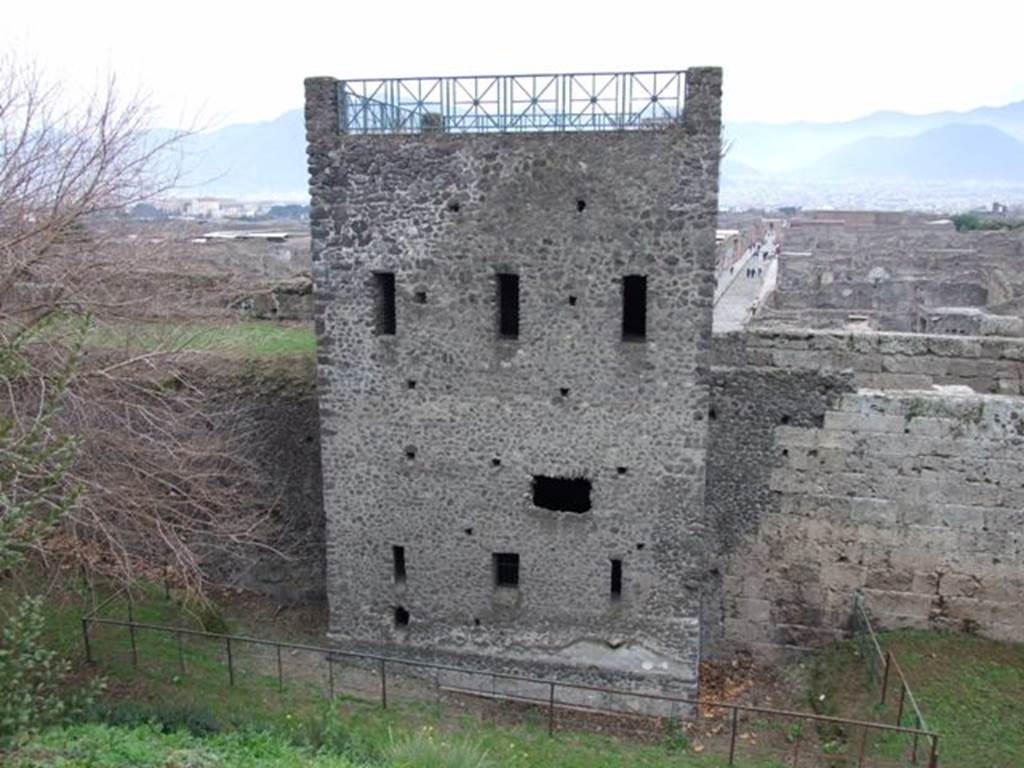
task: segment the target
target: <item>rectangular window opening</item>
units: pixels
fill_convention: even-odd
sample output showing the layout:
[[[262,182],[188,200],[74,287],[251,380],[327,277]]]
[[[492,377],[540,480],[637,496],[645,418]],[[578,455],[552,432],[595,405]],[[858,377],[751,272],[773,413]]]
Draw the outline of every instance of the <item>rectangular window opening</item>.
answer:
[[[611,559],[611,568],[610,591],[612,599],[617,599],[621,597],[622,591],[622,561],[619,559]]]
[[[406,570],[405,551],[403,546],[392,546],[393,558],[393,565],[394,579],[396,583],[404,583],[406,579]]]
[[[493,565],[495,586],[500,587],[510,587],[517,588],[519,584],[519,555],[516,553],[493,553]]]
[[[623,278],[622,305],[622,336],[624,340],[644,340],[646,336],[647,292],[647,278],[643,275],[628,275]]]
[[[519,292],[519,278],[518,274],[501,273],[497,274],[498,324],[499,337],[513,339],[519,336],[520,301]]]
[[[591,483],[589,479],[539,476],[533,476],[533,502],[536,506],[555,511],[563,511],[581,513],[591,510]]]
[[[374,272],[375,301],[375,330],[377,335],[392,335],[396,334],[395,274],[391,272]]]

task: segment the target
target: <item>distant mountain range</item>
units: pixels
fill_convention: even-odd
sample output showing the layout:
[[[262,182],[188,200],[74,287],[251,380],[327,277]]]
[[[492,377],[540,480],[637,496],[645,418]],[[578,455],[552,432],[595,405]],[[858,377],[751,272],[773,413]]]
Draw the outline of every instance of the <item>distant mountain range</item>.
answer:
[[[882,111],[853,121],[833,123],[732,123],[725,127],[730,147],[722,166],[723,187],[756,179],[765,184],[773,179],[827,181],[840,184],[845,180],[900,180],[908,182],[995,182],[1024,184],[1024,100],[1001,107],[984,107],[964,112],[943,112],[921,115]],[[307,195],[307,173],[302,109],[288,111],[273,121],[234,125],[190,137],[184,146],[186,158],[182,193],[252,199],[304,200]]]

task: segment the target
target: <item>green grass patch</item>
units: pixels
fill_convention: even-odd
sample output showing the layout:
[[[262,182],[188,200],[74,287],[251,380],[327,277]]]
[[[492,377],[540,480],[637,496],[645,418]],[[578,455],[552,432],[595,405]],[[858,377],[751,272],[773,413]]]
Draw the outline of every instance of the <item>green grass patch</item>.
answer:
[[[245,356],[314,355],[316,347],[315,333],[309,327],[285,325],[274,322],[247,321],[212,325],[208,324],[130,323],[106,324],[94,327],[87,336],[85,342],[89,347],[145,352],[163,349],[184,352],[210,352],[219,354]]]
[[[939,764],[945,768],[1016,768],[1024,765],[1024,644],[1004,643],[964,634],[911,631],[880,633],[879,638],[883,648],[892,652],[903,669],[929,729],[939,733]],[[898,712],[899,688],[895,675],[891,675],[885,705],[880,704],[880,688],[866,686],[867,670],[854,642],[839,643],[817,660],[808,694],[809,702],[822,714],[894,723]],[[886,759],[907,758],[912,748],[912,738],[896,733],[875,733],[870,734],[867,754]],[[848,754],[855,749],[858,735],[837,727],[828,736]],[[900,724],[906,727],[918,726],[909,701],[905,701]],[[919,739],[919,759],[926,762],[929,745],[925,739]]]

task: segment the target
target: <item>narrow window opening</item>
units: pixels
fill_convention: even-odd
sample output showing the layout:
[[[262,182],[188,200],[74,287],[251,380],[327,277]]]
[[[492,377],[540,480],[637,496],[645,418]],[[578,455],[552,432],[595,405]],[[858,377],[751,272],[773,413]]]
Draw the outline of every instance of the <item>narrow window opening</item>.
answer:
[[[645,547],[645,543],[637,543],[635,548],[639,551],[643,550]]]
[[[560,394],[562,397],[566,397],[570,394],[570,389],[568,388],[564,388],[564,387],[559,389]]]
[[[421,304],[427,304],[427,293],[424,291],[417,291],[414,295],[414,299],[416,303]]]
[[[611,566],[610,589],[612,599],[617,599],[621,597],[622,591],[622,561],[619,559],[611,559]]]
[[[410,391],[415,389],[417,385],[417,381],[412,379],[408,379],[406,383],[407,387]]]
[[[474,530],[472,527],[468,527],[464,529],[464,533],[467,535],[473,535]]]
[[[416,457],[416,451],[415,447],[410,446],[405,449],[405,455],[408,460],[414,460]]]
[[[404,583],[406,579],[406,572],[405,551],[403,546],[396,545],[392,547],[393,557],[393,570],[395,583]]]
[[[376,335],[394,335],[396,331],[395,284],[395,274],[391,272],[375,272],[374,279],[376,298],[375,321]]]
[[[618,475],[626,475],[628,471],[628,468],[624,466],[619,466],[616,471]]]
[[[582,513],[591,509],[591,481],[585,478],[572,478],[533,476],[533,502],[536,506],[556,511],[564,511]]]
[[[499,315],[498,322],[499,337],[507,338],[518,338],[520,314],[519,278],[518,274],[499,273],[497,277],[497,286]]]
[[[502,463],[500,458],[495,457],[491,459],[491,463],[493,467],[497,467],[501,466]]]
[[[717,419],[717,412],[714,408],[710,408],[709,411],[709,420],[713,421]]]
[[[623,278],[622,306],[622,335],[624,340],[636,341],[646,339],[647,277],[642,275],[628,275]]]
[[[576,199],[576,208],[577,212],[581,213],[585,210],[586,206],[586,201],[583,199]]]
[[[516,553],[493,553],[493,561],[495,586],[500,587],[518,587],[519,583],[519,555]]]
[[[571,306],[575,306],[577,302],[577,297],[574,295],[570,295],[568,298],[568,302]]]
[[[479,627],[481,624],[481,620],[477,617],[475,617],[473,621],[474,621],[474,626],[475,626]]]
[[[790,422],[790,416],[788,415],[783,415],[780,420],[781,424],[784,425],[788,425]]]
[[[410,618],[409,612],[403,606],[397,606],[394,611],[394,622],[397,627],[404,627],[408,626]]]

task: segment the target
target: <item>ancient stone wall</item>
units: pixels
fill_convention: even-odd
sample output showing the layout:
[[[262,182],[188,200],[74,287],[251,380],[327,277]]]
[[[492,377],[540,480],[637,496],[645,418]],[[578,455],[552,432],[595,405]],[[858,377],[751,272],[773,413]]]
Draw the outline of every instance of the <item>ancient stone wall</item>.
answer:
[[[1019,479],[1024,461],[1024,402],[1018,397],[982,393],[996,391],[1019,393],[1022,342],[1016,339],[981,339],[893,334],[794,333],[788,334],[732,334],[715,339],[706,505],[717,529],[717,558],[705,584],[706,652],[717,655],[745,648],[767,657],[844,635],[855,591],[860,590],[883,625],[961,629],[1007,639],[1024,638],[1024,542],[1021,531],[1024,492]],[[869,382],[886,390],[855,388]]]
[[[278,363],[218,361],[190,367],[190,372],[202,385],[212,429],[218,428],[217,420],[228,414],[232,423],[222,425],[225,430],[246,436],[240,457],[253,466],[258,484],[258,502],[271,510],[270,526],[264,541],[266,548],[250,550],[236,561],[221,555],[203,565],[208,576],[216,582],[267,593],[284,600],[322,598],[324,593],[324,526],[321,487],[319,421],[314,372],[308,360],[296,359]],[[218,406],[221,400],[230,401],[230,409]]]
[[[338,128],[337,80],[307,80],[307,123],[311,184],[331,640],[338,645],[604,683],[692,693],[697,669],[701,579],[704,571],[704,464],[709,390],[704,376],[710,339],[720,122],[720,71],[708,69],[687,74],[685,121],[656,131],[486,135],[343,135]],[[544,509],[535,502],[538,476],[589,482],[588,510]],[[623,339],[625,276],[646,277],[646,336]],[[515,275],[516,338],[499,318],[506,309],[499,275]],[[517,556],[516,584],[510,583],[511,556]]]
[[[809,331],[801,330],[755,331],[715,335],[713,343],[715,365],[737,368],[760,367],[812,372],[821,370],[852,371],[856,386],[881,389],[926,389],[934,385],[964,385],[979,393],[1024,394],[1024,340],[1019,338],[938,336],[906,333],[864,333],[824,330]]]

